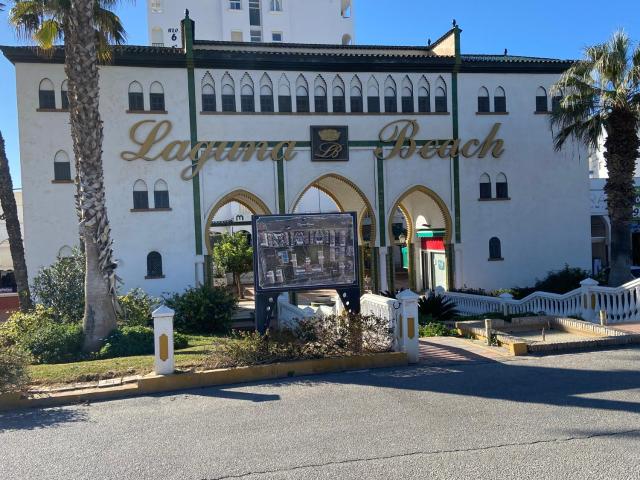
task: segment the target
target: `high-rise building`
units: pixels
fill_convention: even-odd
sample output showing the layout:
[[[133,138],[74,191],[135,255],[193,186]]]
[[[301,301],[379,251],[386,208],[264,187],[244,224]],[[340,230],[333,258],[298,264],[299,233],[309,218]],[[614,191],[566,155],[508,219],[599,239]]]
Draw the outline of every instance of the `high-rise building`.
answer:
[[[275,42],[321,44],[352,44],[354,36],[353,0],[156,0],[147,0],[147,6],[149,41],[153,46],[181,46],[180,20],[184,17],[185,8],[189,10],[191,18],[197,22],[198,30],[197,35],[201,40],[251,42]]]

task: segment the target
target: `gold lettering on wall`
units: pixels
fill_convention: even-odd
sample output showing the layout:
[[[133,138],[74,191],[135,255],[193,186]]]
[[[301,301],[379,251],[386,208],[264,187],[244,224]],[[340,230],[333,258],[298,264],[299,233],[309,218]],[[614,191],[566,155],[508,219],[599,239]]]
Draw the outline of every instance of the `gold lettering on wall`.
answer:
[[[163,145],[163,141],[169,136],[173,128],[171,121],[142,120],[131,127],[129,134],[130,139],[138,149],[134,151],[122,151],[121,158],[126,161],[138,160],[151,161],[162,159],[168,162],[190,160],[192,164],[181,170],[181,179],[190,180],[197,176],[209,160],[222,161],[248,161],[255,157],[260,161],[270,159],[274,161],[284,160],[289,161],[297,156],[296,148],[297,142],[293,140],[281,141],[271,148],[267,141],[199,141],[192,148],[190,141],[171,141]],[[426,140],[419,149],[416,137],[421,127],[415,120],[402,119],[389,123],[380,130],[378,137],[380,144],[374,151],[375,156],[383,160],[388,160],[397,157],[406,159],[416,154],[427,160],[438,156],[445,159],[461,155],[466,158],[484,158],[490,153],[495,158],[500,158],[505,150],[503,139],[498,138],[501,123],[494,124],[488,135],[483,140],[471,139],[462,144],[461,139]],[[335,144],[327,144],[326,149],[320,148],[319,154],[327,159],[336,158],[342,153],[336,150]]]

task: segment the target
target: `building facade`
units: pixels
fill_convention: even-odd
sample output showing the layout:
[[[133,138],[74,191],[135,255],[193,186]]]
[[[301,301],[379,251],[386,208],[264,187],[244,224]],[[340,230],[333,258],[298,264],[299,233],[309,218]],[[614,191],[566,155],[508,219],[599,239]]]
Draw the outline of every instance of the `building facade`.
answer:
[[[530,285],[549,271],[568,265],[589,269],[591,261],[588,163],[578,159],[578,145],[555,153],[547,118],[553,99],[539,95],[540,88],[548,90],[570,63],[558,60],[500,55],[462,55],[460,29],[456,26],[428,47],[281,45],[247,45],[194,39],[194,23],[188,17],[183,23],[185,44],[178,48],[125,46],[115,50],[112,64],[101,67],[101,112],[104,123],[104,170],[108,210],[118,268],[126,290],[139,286],[154,296],[210,281],[213,237],[228,204],[236,202],[255,215],[299,212],[301,199],[313,188],[331,198],[339,210],[357,212],[362,280],[376,290],[392,289],[403,283],[417,290],[460,287],[493,289]],[[27,262],[31,274],[77,243],[72,146],[65,106],[63,51],[44,58],[30,47],[2,47],[3,52],[16,67]],[[396,259],[404,248],[406,262]]]
[[[352,0],[158,0],[147,0],[147,15],[150,44],[156,46],[181,47],[180,26],[186,8],[198,26],[197,37],[202,40],[227,41],[240,42],[336,44],[351,44],[354,40],[354,18]]]

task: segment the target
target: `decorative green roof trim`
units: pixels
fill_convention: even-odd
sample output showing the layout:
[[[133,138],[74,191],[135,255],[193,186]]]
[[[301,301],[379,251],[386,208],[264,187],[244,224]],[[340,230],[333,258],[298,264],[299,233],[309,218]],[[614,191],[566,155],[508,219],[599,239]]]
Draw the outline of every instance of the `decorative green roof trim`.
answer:
[[[417,53],[416,47],[380,46],[376,49],[390,52],[383,54],[369,51],[374,47],[351,46],[342,53],[321,53],[319,46],[311,46],[305,51],[282,48],[259,51],[251,48],[251,44],[236,44],[232,42],[218,42],[222,45],[228,45],[229,49],[193,49],[194,68],[246,69],[354,72],[366,71],[379,72],[453,72],[456,65],[456,57],[450,57],[402,53],[402,50],[413,50]],[[573,61],[543,58],[493,55],[463,55],[459,69],[461,73],[503,72],[508,73],[561,73],[572,65]],[[111,65],[165,68],[187,68],[187,57],[184,49],[176,48],[131,45],[114,47]],[[0,50],[13,63],[64,63],[64,48],[59,46],[45,56],[37,47],[23,46],[0,46]],[[429,53],[426,48],[419,52]],[[335,47],[322,46],[331,49]]]

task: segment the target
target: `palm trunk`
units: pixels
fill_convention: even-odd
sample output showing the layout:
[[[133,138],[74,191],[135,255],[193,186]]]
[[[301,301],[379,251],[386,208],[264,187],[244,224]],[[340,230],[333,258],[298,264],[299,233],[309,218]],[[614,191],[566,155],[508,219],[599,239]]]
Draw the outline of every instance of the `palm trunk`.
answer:
[[[28,277],[19,218],[13,190],[13,185],[6,153],[4,140],[0,132],[0,204],[2,208],[6,225],[15,278],[19,297],[20,309],[24,312],[32,308],[32,304],[28,282]]]
[[[92,351],[100,347],[102,341],[116,326],[116,310],[117,306],[115,264],[112,259],[112,250],[108,218],[106,209],[102,159],[103,129],[99,111],[99,78],[95,32],[93,26],[94,2],[90,0],[72,0],[68,23],[68,36],[65,40],[65,69],[69,83],[69,97],[71,131],[76,159],[81,215],[81,235],[84,240],[86,259],[84,328],[85,338],[85,350]]]
[[[243,290],[241,283],[241,274],[237,273],[232,274],[234,275],[236,285],[239,299],[245,299],[244,295]]]
[[[609,286],[618,286],[632,279],[630,267],[632,248],[630,224],[632,217],[635,193],[634,178],[636,160],[640,143],[636,129],[636,122],[632,112],[623,110],[614,110],[610,116],[607,128],[607,136],[604,155],[609,175],[604,188],[607,198],[609,215],[611,223],[611,266],[609,278]]]

